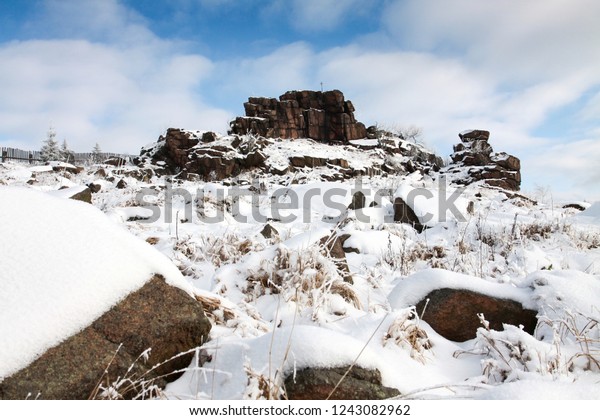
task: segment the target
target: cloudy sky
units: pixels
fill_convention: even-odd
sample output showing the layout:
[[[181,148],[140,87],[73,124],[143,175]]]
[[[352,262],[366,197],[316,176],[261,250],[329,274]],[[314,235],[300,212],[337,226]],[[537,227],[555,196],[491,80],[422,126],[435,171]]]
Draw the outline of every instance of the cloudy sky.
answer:
[[[97,0],[1,0],[0,5],[0,145],[38,149],[50,125],[76,151],[89,151],[97,141],[105,151],[136,153],[170,127],[226,131],[229,119],[243,113],[243,102],[250,96],[276,96],[293,89],[341,89],[354,104],[360,121],[392,128],[414,125],[423,128],[425,144],[447,157],[461,130],[472,128],[489,129],[494,150],[508,152],[522,158],[525,191],[548,187],[558,197],[600,200],[600,2],[596,0]]]

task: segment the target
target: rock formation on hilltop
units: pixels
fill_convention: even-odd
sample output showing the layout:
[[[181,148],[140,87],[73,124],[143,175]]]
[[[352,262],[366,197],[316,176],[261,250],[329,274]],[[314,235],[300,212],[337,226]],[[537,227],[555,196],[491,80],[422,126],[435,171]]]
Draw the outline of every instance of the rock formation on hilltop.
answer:
[[[383,173],[402,174],[417,172],[426,173],[438,171],[443,165],[443,160],[423,146],[391,133],[377,131],[376,127],[365,128],[364,124],[355,121],[353,103],[345,100],[342,92],[335,90],[326,92],[304,91],[291,91],[281,95],[279,100],[270,98],[251,98],[244,104],[247,116],[237,118],[231,122],[232,129],[229,135],[222,136],[215,133],[171,128],[153,144],[143,149],[134,162],[140,166],[151,164],[158,174],[170,174],[186,179],[200,179],[218,181],[252,171],[282,175],[292,172],[311,172],[318,167],[323,180],[333,181],[361,176],[370,176]]]
[[[492,147],[489,143],[490,132],[485,130],[468,130],[459,134],[461,142],[454,146],[454,153],[450,156],[454,164],[449,167],[446,172],[451,173],[460,173],[467,167],[466,177],[453,180],[458,183],[469,184],[479,181],[483,181],[488,185],[502,188],[507,190],[518,191],[521,183],[520,160],[516,157],[503,152],[494,153]]]
[[[238,176],[246,172],[269,173],[275,175],[284,175],[295,172],[304,173],[314,172],[317,168],[322,180],[335,181],[361,176],[371,176],[385,173],[397,175],[401,174],[441,172],[451,175],[451,181],[464,185],[483,180],[488,185],[514,191],[519,190],[521,180],[519,159],[505,153],[494,153],[488,141],[490,133],[484,130],[471,130],[460,133],[461,143],[457,144],[451,157],[454,163],[445,168],[441,158],[421,145],[403,138],[399,135],[379,130],[374,126],[368,129],[354,118],[354,107],[339,90],[321,92],[304,90],[287,92],[278,98],[250,98],[244,105],[247,114],[232,121],[230,135],[223,136],[215,133],[171,128],[152,145],[142,150],[135,163],[141,166],[149,164],[159,173],[175,175],[184,179],[218,181]]]
[[[246,116],[237,118],[230,123],[232,134],[243,134],[252,133],[269,138],[287,138],[291,139],[304,138],[327,142],[341,142],[346,143],[351,140],[367,138],[367,131],[364,124],[357,122],[354,116],[354,107],[351,101],[345,100],[342,91],[336,90],[323,92],[305,90],[301,91],[289,91],[280,96],[278,100],[274,98],[252,97],[244,104]]]

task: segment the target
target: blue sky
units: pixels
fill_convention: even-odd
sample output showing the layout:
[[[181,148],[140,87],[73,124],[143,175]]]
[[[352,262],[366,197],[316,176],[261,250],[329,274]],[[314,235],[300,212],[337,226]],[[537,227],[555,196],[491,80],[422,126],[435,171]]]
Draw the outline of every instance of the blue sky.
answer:
[[[426,144],[446,157],[461,130],[472,128],[490,129],[492,146],[522,158],[524,190],[549,186],[557,197],[600,200],[600,38],[600,2],[593,0],[244,0],[4,0],[0,2],[0,145],[38,149],[50,124],[76,151],[90,150],[97,141],[105,151],[137,153],[142,146],[155,140],[168,127],[226,131],[228,120],[243,113],[243,102],[250,96],[277,96],[291,89],[339,88],[354,102],[360,121],[392,128],[413,125],[422,127]]]

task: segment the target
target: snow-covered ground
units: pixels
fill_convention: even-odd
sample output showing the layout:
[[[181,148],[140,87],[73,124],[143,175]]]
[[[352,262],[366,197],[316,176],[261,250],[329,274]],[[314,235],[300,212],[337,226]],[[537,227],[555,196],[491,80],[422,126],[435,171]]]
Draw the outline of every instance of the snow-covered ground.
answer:
[[[243,174],[228,189],[216,183],[178,181],[174,186],[158,176],[145,183],[125,174],[133,168],[105,168],[106,177],[95,174],[99,166],[89,167],[78,175],[6,162],[0,168],[0,272],[0,279],[12,287],[0,289],[1,309],[0,339],[19,336],[19,330],[30,328],[30,337],[17,348],[0,346],[0,376],[18,368],[48,346],[76,331],[154,271],[160,271],[179,282],[183,280],[201,300],[220,303],[208,313],[213,324],[210,341],[203,346],[212,359],[200,368],[191,369],[164,391],[165,398],[234,399],[264,397],[264,383],[269,384],[271,397],[283,393],[283,378],[305,367],[338,367],[353,364],[380,370],[384,385],[396,388],[408,398],[600,398],[600,202],[583,211],[536,204],[525,198],[477,186],[467,186],[456,201],[459,216],[438,206],[443,193],[437,180],[425,176],[377,176],[361,179],[368,207],[380,191],[396,192],[377,201],[379,205],[355,211],[347,209],[358,181],[324,182],[320,169],[309,168],[295,174],[270,176],[255,172]],[[445,339],[417,317],[411,305],[430,290],[444,286],[465,288],[519,301],[540,313],[539,327],[533,336],[511,325],[500,331],[480,329],[476,338],[459,344]],[[92,308],[72,282],[71,272],[84,269],[95,273],[100,267],[82,267],[81,260],[90,261],[107,270],[101,278],[114,280],[118,287],[105,283],[107,296]],[[421,234],[408,225],[393,223],[393,198],[419,188],[432,193],[419,198],[417,215],[432,214]],[[345,282],[337,264],[325,251],[320,239],[347,233],[344,247],[353,248],[346,256],[353,283]],[[48,194],[62,187],[76,187],[94,182],[103,187],[93,198],[93,207]],[[36,324],[36,306],[64,312],[65,322],[49,328]],[[422,328],[431,343],[425,347],[407,339],[407,330]],[[107,237],[87,238],[84,220],[101,227]],[[28,208],[45,208],[44,218],[30,219]],[[268,222],[278,233],[267,239],[260,233]],[[117,268],[126,267],[134,273],[124,283]],[[128,183],[125,189],[114,188],[122,177]],[[106,249],[106,242],[117,243],[118,249]],[[97,287],[97,279],[91,275],[91,290]],[[68,322],[79,312],[78,323]],[[455,187],[449,186],[445,194],[452,194]]]

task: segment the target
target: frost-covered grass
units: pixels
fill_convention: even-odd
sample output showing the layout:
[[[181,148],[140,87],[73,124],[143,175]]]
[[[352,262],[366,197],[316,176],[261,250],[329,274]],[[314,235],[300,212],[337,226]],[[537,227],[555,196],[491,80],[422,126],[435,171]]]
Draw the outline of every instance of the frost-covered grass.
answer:
[[[117,168],[105,168],[113,182],[95,174],[97,166],[77,175],[39,171],[30,186],[32,168],[13,164],[0,165],[0,181],[10,193],[17,186],[43,192],[97,182],[103,189],[92,197],[98,212],[88,205],[88,212],[105,223],[119,224],[139,239],[133,247],[123,239],[124,248],[153,248],[173,263],[204,307],[213,325],[210,341],[203,346],[205,364],[195,361],[184,375],[160,394],[162,398],[275,398],[285,396],[284,378],[305,367],[339,367],[354,364],[380,370],[385,385],[413,398],[543,398],[551,394],[569,398],[598,398],[600,394],[599,344],[600,258],[600,214],[597,203],[583,212],[542,205],[492,189],[468,186],[458,201],[464,220],[438,214],[421,234],[408,226],[385,221],[393,212],[391,199],[383,199],[379,206],[366,208],[361,215],[352,210],[340,212],[327,206],[322,196],[312,197],[310,210],[291,209],[288,213],[299,217],[293,223],[282,223],[268,210],[269,196],[278,188],[289,187],[302,200],[309,190],[339,188],[348,194],[337,199],[344,208],[350,203],[354,181],[324,182],[320,175],[329,175],[330,168],[311,168],[283,176],[261,176],[261,211],[278,234],[266,239],[260,234],[265,224],[250,217],[243,223],[228,214],[218,223],[205,223],[195,210],[189,219],[184,199],[175,199],[171,218],[145,224],[146,209],[140,208],[134,195],[142,188],[156,189],[155,204],[164,205],[165,179],[155,177],[146,183],[116,172]],[[539,325],[533,336],[509,325],[502,331],[487,330],[484,319],[475,339],[462,343],[450,342],[438,334],[410,307],[435,287],[459,287],[516,300],[539,311]],[[414,175],[362,178],[363,184],[373,190],[386,189],[405,195],[416,187],[428,189],[438,196],[435,179]],[[232,201],[217,199],[218,184],[184,181],[176,187],[215,193],[203,196],[204,210],[231,209]],[[320,240],[343,234],[349,273],[344,273]],[[311,156],[315,145],[302,142],[275,143],[274,162],[289,153]],[[49,234],[48,223],[35,227],[35,243],[44,244],[70,232],[67,224]],[[86,251],[104,261],[108,258],[98,243],[88,241]],[[242,196],[238,205],[243,215],[252,216],[252,197]],[[61,259],[62,250],[47,256],[63,269],[72,258]],[[367,168],[369,161],[348,150],[346,157]],[[3,232],[1,242],[7,248],[14,248],[15,240]],[[128,187],[120,190],[113,186],[123,176]],[[67,204],[44,195],[57,209]],[[433,208],[431,201],[418,203],[422,211]],[[251,186],[252,178],[245,174],[240,181]],[[352,276],[352,283],[344,281],[345,274]],[[367,207],[375,198],[367,194]],[[52,221],[59,216],[53,211],[49,215]],[[21,257],[31,261],[32,253]]]

